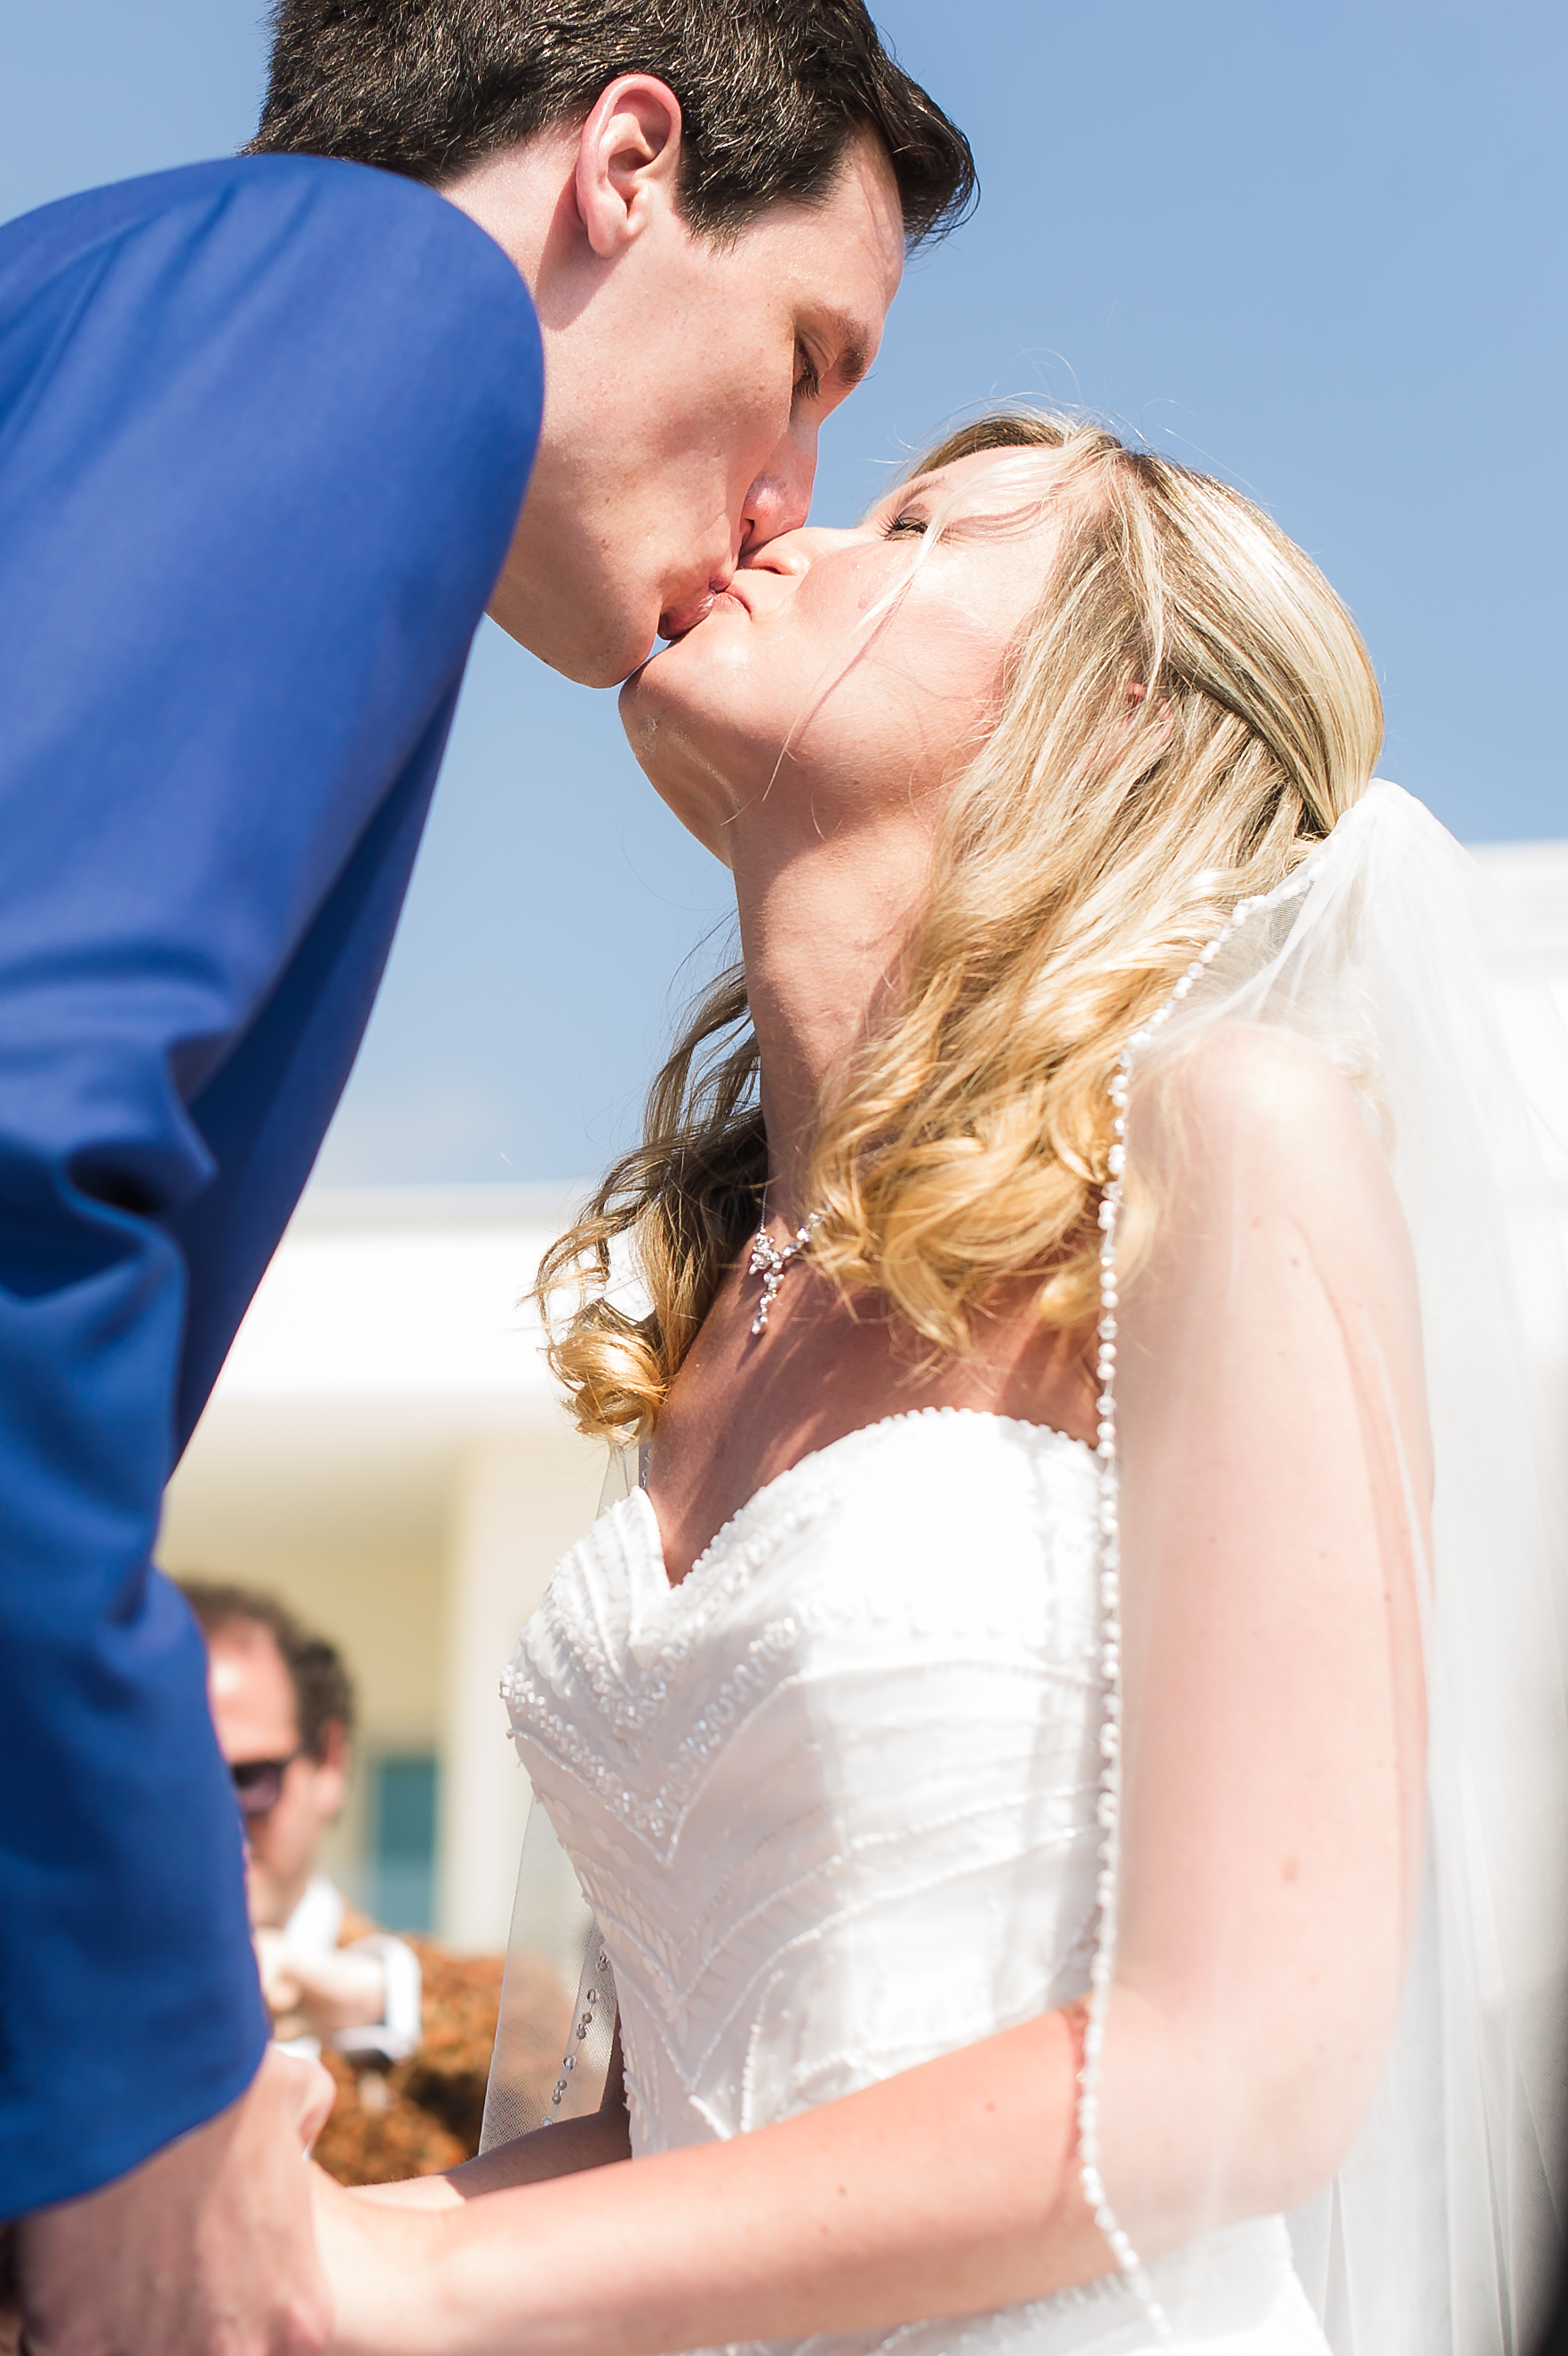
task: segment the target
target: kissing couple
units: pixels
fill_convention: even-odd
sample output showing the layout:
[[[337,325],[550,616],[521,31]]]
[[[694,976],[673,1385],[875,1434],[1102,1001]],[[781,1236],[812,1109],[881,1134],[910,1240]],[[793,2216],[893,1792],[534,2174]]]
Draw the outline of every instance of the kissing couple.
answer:
[[[0,2205],[32,2356],[639,2356],[717,2346],[908,2355],[1495,2356],[1528,2346],[1559,2259],[1568,1879],[1562,1277],[1548,1170],[1498,1013],[1520,997],[1466,857],[1415,799],[1373,776],[1382,726],[1374,668],[1333,589],[1256,504],[1079,419],[999,411],[947,437],[856,524],[807,524],[818,429],[874,359],[908,249],[955,222],[974,185],[964,138],[889,57],[858,0],[281,0],[262,129],[246,155],[69,198],[0,231]],[[563,1562],[499,1678],[519,1751],[595,1911],[616,2035],[604,2104],[417,2183],[350,2195],[300,2162],[323,2118],[320,2074],[266,2044],[233,1794],[209,1722],[200,1635],[150,1560],[164,1486],[305,1182],[371,1012],[476,628],[484,611],[556,669],[610,687],[650,785],[734,876],[743,961],[707,994],[650,1091],[646,1129],[542,1268],[552,1358],[577,1421],[635,1462],[637,1479]]]

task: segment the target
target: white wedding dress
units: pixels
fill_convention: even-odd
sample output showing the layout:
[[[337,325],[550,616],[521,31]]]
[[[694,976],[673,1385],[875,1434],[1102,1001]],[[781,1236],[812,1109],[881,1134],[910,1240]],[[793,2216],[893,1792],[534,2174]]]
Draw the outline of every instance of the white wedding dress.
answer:
[[[759,1490],[671,1590],[652,1506],[640,1490],[621,1500],[561,1562],[503,1681],[520,1753],[596,1913],[618,1989],[633,2151],[641,2155],[748,2132],[1024,2021],[1085,1992],[1092,1950],[1101,1687],[1097,1536],[1100,1466],[1090,1449],[1046,1428],[946,1408],[894,1417],[829,1444]],[[1221,2356],[1324,2356],[1327,2347],[1293,2268],[1283,2221],[1267,2218],[1211,2234],[1149,2266],[1176,2346]],[[810,2340],[812,2356],[1129,2352],[1155,2345],[1152,2325],[1118,2276],[981,2317]]]

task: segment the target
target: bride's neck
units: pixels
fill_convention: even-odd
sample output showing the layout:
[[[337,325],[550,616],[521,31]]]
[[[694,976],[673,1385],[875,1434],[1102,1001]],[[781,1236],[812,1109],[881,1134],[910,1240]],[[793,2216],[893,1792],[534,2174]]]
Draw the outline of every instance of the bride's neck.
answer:
[[[907,826],[877,825],[851,839],[818,841],[786,857],[757,857],[737,845],[735,877],[750,1006],[760,1055],[762,1102],[769,1142],[769,1212],[794,1225],[809,1214],[807,1171],[823,1103],[848,1055],[898,987],[899,965],[929,875],[929,830],[912,820]]]

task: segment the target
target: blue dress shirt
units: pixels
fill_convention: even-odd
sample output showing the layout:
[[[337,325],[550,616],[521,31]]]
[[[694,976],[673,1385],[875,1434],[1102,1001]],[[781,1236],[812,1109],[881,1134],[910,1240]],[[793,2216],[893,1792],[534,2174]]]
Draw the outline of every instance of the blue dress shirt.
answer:
[[[241,2094],[267,2036],[246,1923],[238,1813],[208,1716],[202,1643],[180,1599],[148,1566],[164,1487],[306,1179],[360,1040],[404,894],[472,635],[503,560],[536,443],[543,380],[529,294],[503,252],[453,206],[411,181],[317,158],[263,158],[199,166],[74,198],[0,229],[0,2219],[100,2186]]]

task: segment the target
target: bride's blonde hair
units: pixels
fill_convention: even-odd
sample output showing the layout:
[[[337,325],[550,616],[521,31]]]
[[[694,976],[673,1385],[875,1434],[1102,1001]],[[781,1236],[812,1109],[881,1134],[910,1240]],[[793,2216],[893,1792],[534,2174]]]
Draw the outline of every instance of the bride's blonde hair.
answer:
[[[1031,1280],[1041,1321],[1068,1328],[1093,1316],[1098,1287],[1098,1202],[1111,1143],[1108,1080],[1124,1043],[1240,900],[1277,885],[1366,788],[1381,740],[1381,698],[1355,625],[1318,570],[1257,507],[1224,484],[1122,444],[1101,426],[1012,412],[972,423],[921,460],[922,475],[981,450],[1044,448],[1066,454],[1048,487],[1068,519],[1037,611],[1012,654],[982,748],[955,787],[937,839],[928,902],[907,954],[897,1010],[864,1040],[824,1105],[806,1197],[823,1211],[812,1262],[844,1288],[870,1287],[938,1351],[962,1353],[976,1313],[1004,1281]],[[744,970],[734,967],[709,990],[650,1090],[642,1144],[616,1162],[580,1221],[544,1258],[537,1289],[551,1323],[551,1356],[585,1432],[649,1432],[727,1268],[755,1229],[768,1162]],[[611,1298],[611,1246],[628,1242],[650,1307],[637,1316]]]

